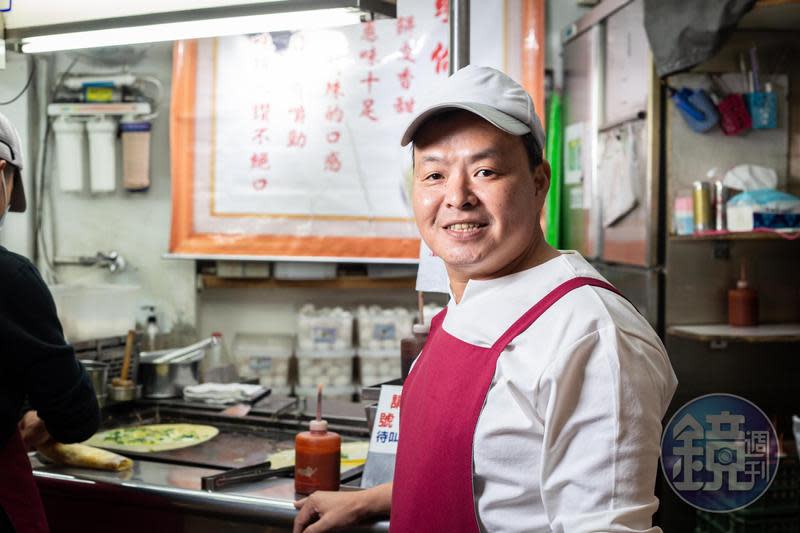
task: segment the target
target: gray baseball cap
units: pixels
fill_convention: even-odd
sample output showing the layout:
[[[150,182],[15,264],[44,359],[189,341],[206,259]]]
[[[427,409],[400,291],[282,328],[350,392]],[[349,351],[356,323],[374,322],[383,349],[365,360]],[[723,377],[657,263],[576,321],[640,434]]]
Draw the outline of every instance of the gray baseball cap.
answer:
[[[10,211],[17,212],[24,212],[26,208],[26,202],[21,174],[23,165],[21,146],[21,141],[17,131],[5,115],[0,112],[0,158],[6,161],[15,167],[13,191],[10,200]]]
[[[540,149],[544,148],[545,134],[531,98],[524,88],[504,73],[490,67],[469,65],[456,72],[437,87],[424,102],[407,127],[401,141],[401,146],[405,146],[413,141],[414,136],[423,123],[435,115],[447,110],[462,109],[474,113],[500,129],[516,136],[532,133]]]

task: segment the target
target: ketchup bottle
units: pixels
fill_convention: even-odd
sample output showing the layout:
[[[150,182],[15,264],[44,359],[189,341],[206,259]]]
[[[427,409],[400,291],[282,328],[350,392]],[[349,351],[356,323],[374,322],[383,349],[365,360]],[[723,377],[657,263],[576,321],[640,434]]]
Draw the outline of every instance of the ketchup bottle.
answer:
[[[322,385],[318,386],[316,419],[310,422],[310,431],[299,433],[295,440],[295,492],[307,495],[319,490],[338,491],[340,482],[340,466],[341,438],[339,434],[327,430],[327,422],[321,419],[322,391]]]

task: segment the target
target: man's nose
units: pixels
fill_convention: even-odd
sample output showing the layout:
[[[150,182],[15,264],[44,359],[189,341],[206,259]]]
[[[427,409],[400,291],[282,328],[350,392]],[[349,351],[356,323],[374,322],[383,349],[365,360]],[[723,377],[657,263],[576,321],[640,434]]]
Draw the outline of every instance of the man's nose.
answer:
[[[462,172],[454,172],[449,177],[446,183],[446,195],[445,197],[447,206],[462,209],[468,209],[477,205],[477,198],[471,187],[471,181],[466,173]]]

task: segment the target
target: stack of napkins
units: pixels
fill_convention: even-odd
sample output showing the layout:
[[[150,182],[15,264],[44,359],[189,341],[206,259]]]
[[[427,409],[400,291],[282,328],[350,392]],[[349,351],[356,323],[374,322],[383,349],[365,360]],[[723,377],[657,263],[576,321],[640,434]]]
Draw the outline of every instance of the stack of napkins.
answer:
[[[183,395],[185,399],[195,401],[202,401],[212,404],[228,404],[250,400],[266,390],[265,388],[259,385],[254,385],[234,383],[229,384],[219,383],[207,383],[203,384],[187,386],[183,390]]]

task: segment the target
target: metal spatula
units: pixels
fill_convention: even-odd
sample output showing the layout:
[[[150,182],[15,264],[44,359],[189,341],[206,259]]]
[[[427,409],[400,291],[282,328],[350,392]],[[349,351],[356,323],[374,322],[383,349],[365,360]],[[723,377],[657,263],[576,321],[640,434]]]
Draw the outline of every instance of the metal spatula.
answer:
[[[242,417],[247,415],[255,404],[271,394],[271,389],[269,387],[251,399],[230,406],[223,410],[220,414],[227,416],[238,417]]]

